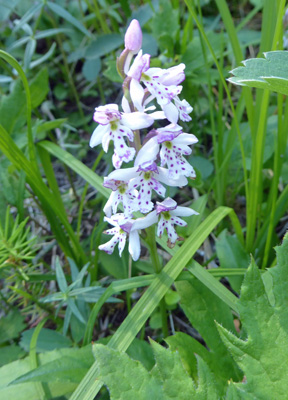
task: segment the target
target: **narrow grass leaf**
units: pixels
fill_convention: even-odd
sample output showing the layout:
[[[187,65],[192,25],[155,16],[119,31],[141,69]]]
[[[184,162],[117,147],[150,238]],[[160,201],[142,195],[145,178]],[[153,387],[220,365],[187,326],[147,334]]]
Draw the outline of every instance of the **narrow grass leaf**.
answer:
[[[84,27],[82,23],[70,14],[70,13],[60,6],[58,4],[47,1],[47,4],[48,8],[56,14],[70,23],[78,29],[85,35],[89,37],[91,37],[92,36],[90,32]]]

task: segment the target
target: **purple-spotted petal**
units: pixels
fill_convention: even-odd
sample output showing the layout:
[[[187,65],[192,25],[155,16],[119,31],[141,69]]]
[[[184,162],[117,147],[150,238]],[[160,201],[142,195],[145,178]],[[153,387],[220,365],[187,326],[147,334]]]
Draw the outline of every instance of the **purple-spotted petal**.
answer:
[[[180,176],[176,179],[171,179],[169,172],[167,169],[160,167],[158,167],[158,179],[165,184],[166,184],[169,186],[182,187],[187,185],[188,181],[186,177],[182,175],[178,175]]]
[[[95,121],[102,125],[105,125],[112,121],[119,119],[121,119],[121,115],[119,111],[118,110],[118,105],[116,104],[108,104],[104,106],[100,106],[96,108],[95,107],[95,112],[93,118]]]

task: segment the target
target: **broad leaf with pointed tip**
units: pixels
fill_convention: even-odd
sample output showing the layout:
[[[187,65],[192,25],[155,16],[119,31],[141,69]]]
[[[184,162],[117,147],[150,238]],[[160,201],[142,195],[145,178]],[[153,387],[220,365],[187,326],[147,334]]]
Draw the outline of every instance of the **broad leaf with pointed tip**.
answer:
[[[288,61],[288,51],[273,51],[271,52],[264,53],[265,58],[254,58],[243,61],[244,65],[232,70],[231,72],[234,76],[227,79],[231,82],[239,85],[271,90],[288,96],[288,71],[287,67]]]
[[[241,320],[244,328],[248,335],[247,340],[241,340],[218,324],[219,332],[224,343],[228,348],[233,357],[246,376],[247,382],[234,384],[241,394],[240,399],[286,399],[288,391],[288,365],[287,361],[288,356],[288,236],[286,233],[282,246],[276,247],[278,265],[265,272],[263,281],[254,260],[247,271],[241,291],[241,295],[238,305]],[[265,278],[266,273],[273,280],[272,287],[266,283],[270,280]]]

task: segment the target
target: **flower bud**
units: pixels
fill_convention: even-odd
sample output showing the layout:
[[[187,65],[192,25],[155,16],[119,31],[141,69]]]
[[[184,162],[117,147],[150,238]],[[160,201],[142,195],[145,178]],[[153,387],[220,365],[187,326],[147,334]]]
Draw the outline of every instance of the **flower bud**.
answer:
[[[126,32],[125,37],[125,48],[134,53],[135,55],[141,49],[142,43],[142,33],[140,25],[138,21],[139,20],[133,19],[130,24]]]

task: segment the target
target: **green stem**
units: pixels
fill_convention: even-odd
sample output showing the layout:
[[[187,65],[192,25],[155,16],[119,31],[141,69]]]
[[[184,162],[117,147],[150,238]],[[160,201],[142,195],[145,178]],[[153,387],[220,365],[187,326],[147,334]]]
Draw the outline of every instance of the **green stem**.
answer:
[[[159,258],[158,254],[157,249],[155,234],[155,227],[153,226],[146,229],[147,235],[147,243],[149,247],[152,264],[156,274],[158,274],[161,272],[162,268]],[[168,333],[167,312],[166,307],[165,300],[166,299],[162,298],[159,304],[162,322],[162,330],[164,338],[168,336],[169,332]]]

